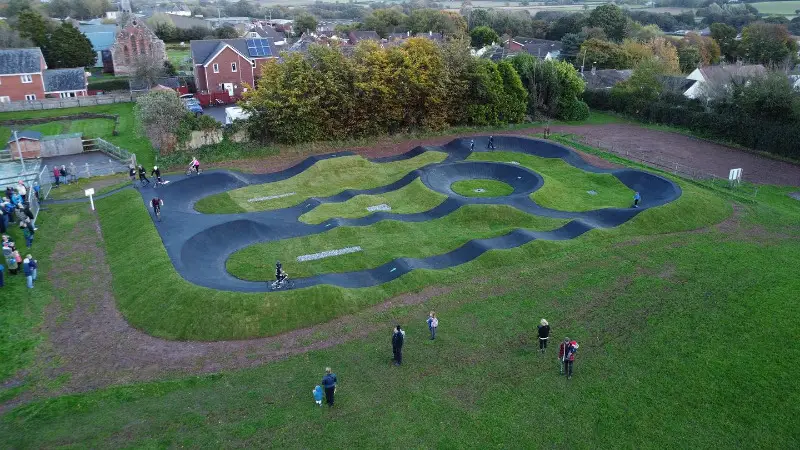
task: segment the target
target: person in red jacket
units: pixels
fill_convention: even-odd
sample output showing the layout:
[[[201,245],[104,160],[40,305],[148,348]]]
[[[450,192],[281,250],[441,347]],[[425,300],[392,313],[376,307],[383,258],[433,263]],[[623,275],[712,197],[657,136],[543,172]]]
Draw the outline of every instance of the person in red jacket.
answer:
[[[561,374],[566,374],[569,380],[571,379],[575,355],[579,346],[577,342],[573,340],[572,341],[566,336],[559,347],[559,359],[561,363]]]

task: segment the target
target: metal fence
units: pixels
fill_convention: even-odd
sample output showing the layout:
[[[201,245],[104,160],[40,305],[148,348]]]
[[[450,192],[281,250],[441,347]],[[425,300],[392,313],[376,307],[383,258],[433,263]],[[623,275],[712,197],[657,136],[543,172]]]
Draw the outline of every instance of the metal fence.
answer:
[[[0,112],[5,112],[54,109],[78,107],[103,105],[134,102],[140,94],[136,93],[127,93],[125,94],[114,94],[65,98],[57,98],[28,101],[21,101],[0,103]]]
[[[618,155],[627,159],[683,177],[711,187],[735,191],[736,194],[749,197],[755,197],[758,192],[758,185],[744,181],[738,182],[732,182],[725,177],[720,176],[702,169],[698,169],[651,152],[635,151],[619,146],[615,146],[613,142],[604,142],[600,140],[589,139],[584,137],[566,136],[561,136],[566,139],[581,142],[587,145]]]
[[[115,157],[120,161],[126,164],[136,165],[136,155],[111,143],[108,142],[101,138],[94,139],[96,148]]]

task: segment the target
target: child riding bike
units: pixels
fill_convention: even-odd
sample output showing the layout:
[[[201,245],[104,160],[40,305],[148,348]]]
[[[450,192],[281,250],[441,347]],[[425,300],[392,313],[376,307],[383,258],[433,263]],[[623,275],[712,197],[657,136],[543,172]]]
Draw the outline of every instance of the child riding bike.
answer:
[[[189,167],[187,171],[187,175],[190,175],[193,171],[196,175],[201,173],[199,159],[198,161],[196,157],[193,157]]]
[[[161,206],[163,206],[163,200],[157,197],[154,197],[150,202],[156,216],[159,221],[160,221],[160,214]]]

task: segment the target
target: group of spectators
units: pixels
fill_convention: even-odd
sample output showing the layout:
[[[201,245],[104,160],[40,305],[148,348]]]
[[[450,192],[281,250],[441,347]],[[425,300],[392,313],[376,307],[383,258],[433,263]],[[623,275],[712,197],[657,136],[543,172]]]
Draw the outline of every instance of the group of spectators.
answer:
[[[56,164],[53,168],[54,186],[52,187],[57,187],[61,184],[68,184],[71,182],[77,181],[77,169],[72,162],[70,165],[69,171],[65,165],[57,166]]]
[[[338,379],[335,373],[328,367],[325,372],[321,385],[317,385],[312,391],[314,399],[317,405],[321,406],[324,399],[329,406],[333,406]],[[573,366],[579,345],[575,340],[565,337],[563,342],[559,345],[558,360],[561,375],[566,375],[568,380],[572,378]],[[400,325],[396,325],[392,333],[393,364],[397,366],[402,365],[402,351],[406,334]],[[545,353],[551,329],[548,321],[543,318],[537,328],[539,343],[539,350],[541,354]],[[435,312],[431,311],[426,321],[430,332],[430,339],[435,340],[439,321]]]
[[[16,186],[8,186],[0,203],[0,233],[2,237],[2,249],[3,259],[0,263],[0,287],[4,286],[6,265],[10,275],[17,275],[21,267],[26,280],[27,287],[32,288],[37,276],[38,262],[29,254],[22,258],[15,242],[6,234],[14,224],[18,224],[21,232],[25,240],[26,248],[30,249],[33,244],[35,233],[37,229],[34,222],[35,217],[30,208],[30,201],[33,196],[40,201],[40,187],[36,182],[30,190],[21,179]]]

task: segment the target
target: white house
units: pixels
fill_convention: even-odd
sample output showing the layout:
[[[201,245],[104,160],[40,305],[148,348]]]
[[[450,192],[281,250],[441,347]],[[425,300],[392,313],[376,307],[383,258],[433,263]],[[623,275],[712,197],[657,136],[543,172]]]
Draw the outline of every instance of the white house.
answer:
[[[695,98],[707,96],[711,88],[725,88],[734,80],[752,78],[766,74],[766,69],[761,65],[742,65],[735,64],[731,65],[721,65],[701,67],[694,70],[685,78],[696,81],[684,94],[687,98]]]

